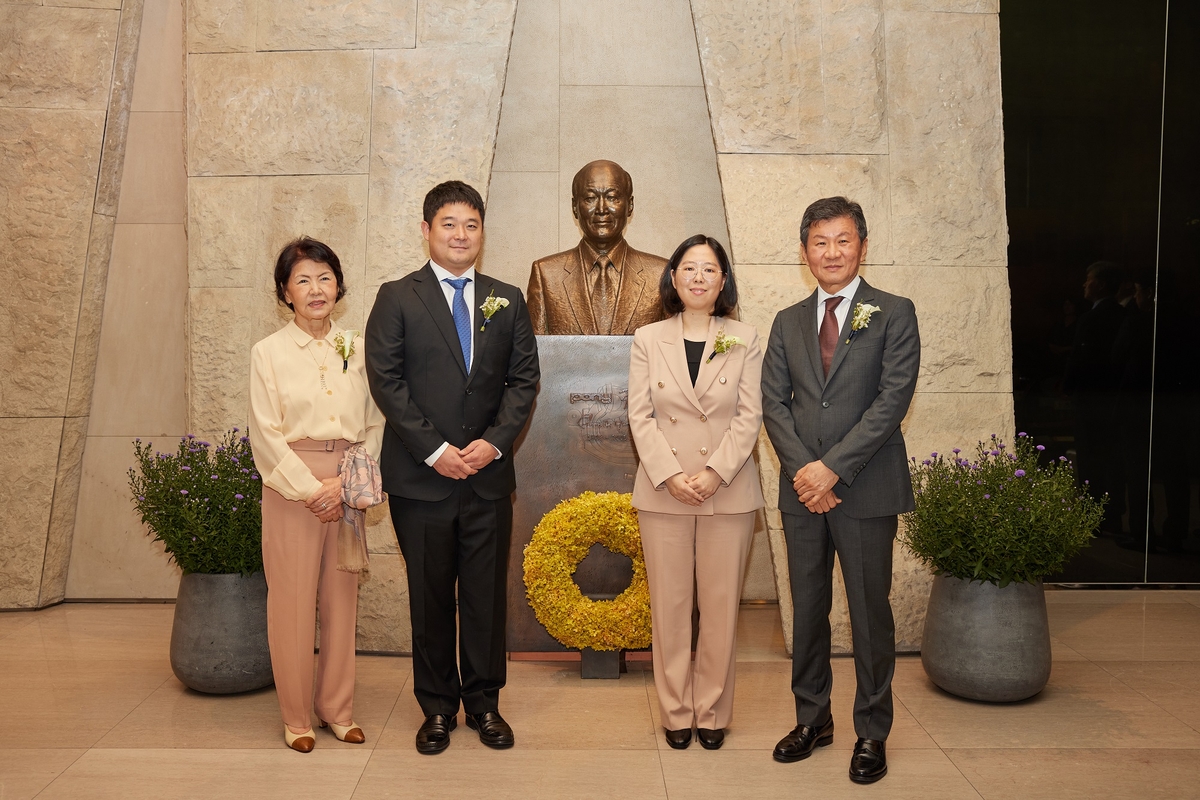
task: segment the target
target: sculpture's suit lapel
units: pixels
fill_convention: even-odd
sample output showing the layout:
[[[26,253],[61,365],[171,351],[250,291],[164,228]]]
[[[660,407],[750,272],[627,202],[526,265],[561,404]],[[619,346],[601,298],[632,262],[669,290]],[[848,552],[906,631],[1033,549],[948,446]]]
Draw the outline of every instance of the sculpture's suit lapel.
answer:
[[[413,276],[414,290],[442,335],[448,348],[463,374],[467,375],[466,365],[456,327],[444,294],[430,265],[428,263]]]
[[[597,323],[592,312],[591,305],[588,301],[588,290],[586,283],[588,272],[588,265],[584,264],[581,250],[582,244],[575,249],[573,258],[569,260],[565,269],[567,273],[563,283],[563,293],[567,299],[578,324],[585,335],[596,335],[598,331]]]
[[[618,331],[628,330],[641,299],[642,293],[646,290],[647,276],[642,272],[640,260],[636,258],[634,251],[626,245],[623,271],[616,305],[613,316],[613,330]]]

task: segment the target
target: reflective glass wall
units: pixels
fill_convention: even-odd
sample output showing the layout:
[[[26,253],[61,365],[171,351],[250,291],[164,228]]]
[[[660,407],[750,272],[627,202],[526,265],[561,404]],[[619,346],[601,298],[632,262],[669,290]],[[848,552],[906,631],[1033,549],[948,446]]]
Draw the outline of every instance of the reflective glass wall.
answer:
[[[1054,455],[1068,455],[1095,492],[1110,496],[1101,536],[1053,580],[1074,583],[1200,583],[1200,48],[1200,3],[1161,0],[1133,3],[1108,0],[1002,0],[1000,15],[1016,422]]]

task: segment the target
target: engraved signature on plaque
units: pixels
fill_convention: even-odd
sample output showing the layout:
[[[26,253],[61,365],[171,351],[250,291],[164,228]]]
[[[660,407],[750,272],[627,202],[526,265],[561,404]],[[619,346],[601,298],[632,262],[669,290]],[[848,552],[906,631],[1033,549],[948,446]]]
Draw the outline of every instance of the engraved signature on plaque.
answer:
[[[638,464],[629,429],[628,412],[628,387],[609,383],[595,391],[568,392],[570,408],[567,418],[568,424],[573,430],[583,451],[597,459],[609,464],[634,467]]]

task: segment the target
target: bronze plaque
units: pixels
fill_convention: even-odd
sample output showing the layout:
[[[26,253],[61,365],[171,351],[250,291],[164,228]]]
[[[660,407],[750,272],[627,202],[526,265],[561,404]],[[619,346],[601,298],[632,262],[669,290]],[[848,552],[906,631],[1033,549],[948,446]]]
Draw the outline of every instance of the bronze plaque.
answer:
[[[507,650],[519,652],[565,652],[566,648],[550,636],[536,618],[527,600],[523,576],[523,551],[542,516],[562,500],[572,498],[587,490],[631,492],[638,463],[628,424],[627,385],[632,336],[537,336],[541,376],[540,388],[530,422],[518,444],[519,454],[516,460],[517,490],[514,496],[512,544],[509,566],[507,632]],[[577,570],[575,580],[586,595],[616,595],[629,586],[632,572],[630,559],[596,544]]]

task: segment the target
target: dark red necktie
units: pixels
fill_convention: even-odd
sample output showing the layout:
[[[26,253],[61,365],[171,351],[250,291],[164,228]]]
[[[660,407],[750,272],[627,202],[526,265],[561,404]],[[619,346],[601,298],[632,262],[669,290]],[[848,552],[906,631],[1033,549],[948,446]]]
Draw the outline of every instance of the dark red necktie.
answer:
[[[831,296],[825,302],[825,311],[822,323],[819,330],[819,339],[821,358],[824,374],[827,378],[839,335],[839,328],[835,313],[837,307],[843,298],[839,296]]]

